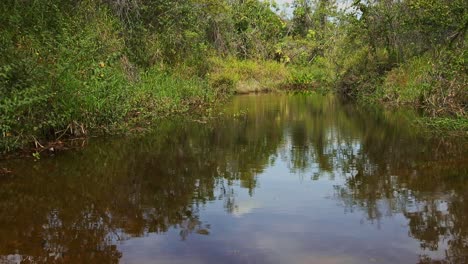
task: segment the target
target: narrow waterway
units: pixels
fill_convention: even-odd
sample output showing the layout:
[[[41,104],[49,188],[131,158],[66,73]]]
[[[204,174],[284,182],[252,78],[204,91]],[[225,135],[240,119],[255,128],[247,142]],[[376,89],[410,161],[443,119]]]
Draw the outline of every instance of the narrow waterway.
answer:
[[[222,116],[209,121],[163,121],[149,134],[105,139],[91,139],[86,147],[37,160],[31,159],[0,161],[0,168],[6,168],[13,173],[0,176],[0,263],[285,263],[349,264],[378,263],[468,263],[468,150],[467,139],[429,136],[407,124],[405,112],[364,109],[329,96],[311,95],[253,95],[236,97],[220,111]]]

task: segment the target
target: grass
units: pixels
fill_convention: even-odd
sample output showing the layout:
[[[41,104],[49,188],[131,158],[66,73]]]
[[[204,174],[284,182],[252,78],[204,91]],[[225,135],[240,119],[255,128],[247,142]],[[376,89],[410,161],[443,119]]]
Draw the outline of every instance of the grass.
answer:
[[[457,133],[458,132],[467,136],[468,134],[468,118],[456,118],[438,117],[434,117],[430,118],[428,117],[418,118],[417,122],[425,127],[429,128],[433,131],[438,132],[453,132]]]
[[[456,119],[459,117],[466,117],[467,113],[467,107],[468,93],[466,86],[468,79],[465,62],[462,58],[466,55],[465,51],[461,52],[441,49],[436,56],[432,54],[427,54],[410,59],[406,62],[396,66],[389,71],[384,73],[381,81],[376,85],[376,89],[372,95],[375,99],[387,104],[398,106],[407,105],[422,110],[426,115],[434,117],[452,117]]]
[[[423,97],[430,91],[430,77],[431,63],[426,58],[418,57],[388,72],[385,77],[382,85],[378,86],[376,93],[380,95],[384,101],[398,105],[412,105],[414,106],[422,104]]]
[[[208,80],[211,86],[216,87],[222,91],[241,94],[246,93],[261,92],[276,91],[280,90],[287,80],[289,76],[288,68],[284,64],[273,61],[265,61],[243,60],[232,58],[228,58],[224,59],[220,58],[212,58],[210,61],[212,65],[210,73],[208,75]]]
[[[231,58],[218,58],[210,58],[211,65],[211,70],[208,75],[208,80],[211,86],[216,87],[229,93],[235,93],[239,94],[265,92],[288,90],[286,91],[300,91],[311,90],[328,91],[332,77],[329,69],[323,65],[325,61],[319,61],[310,65],[288,65],[274,61],[242,60]]]
[[[328,69],[319,63],[318,63],[307,66],[290,65],[289,70],[290,74],[285,85],[285,89],[292,91],[299,91],[312,90],[317,91],[322,93],[329,92],[331,89],[333,77]]]

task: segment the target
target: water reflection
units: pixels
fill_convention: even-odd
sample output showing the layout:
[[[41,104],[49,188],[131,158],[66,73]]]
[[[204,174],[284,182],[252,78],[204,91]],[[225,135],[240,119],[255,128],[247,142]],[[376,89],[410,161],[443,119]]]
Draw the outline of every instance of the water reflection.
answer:
[[[365,109],[341,102],[332,97],[298,95],[294,96],[263,95],[238,97],[227,107],[223,118],[204,124],[193,122],[166,122],[159,125],[151,135],[109,140],[95,140],[85,149],[34,162],[30,160],[2,162],[0,166],[12,170],[14,174],[0,176],[0,262],[49,263],[112,263],[120,261],[132,263],[179,263],[215,263],[222,261],[228,263],[463,263],[468,261],[468,160],[466,139],[437,138],[424,136],[405,124],[403,114]]]

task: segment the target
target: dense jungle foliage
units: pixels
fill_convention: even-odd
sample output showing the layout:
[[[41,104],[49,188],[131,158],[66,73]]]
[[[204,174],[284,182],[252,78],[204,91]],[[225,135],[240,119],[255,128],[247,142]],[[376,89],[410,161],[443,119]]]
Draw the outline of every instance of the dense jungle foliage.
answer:
[[[447,124],[460,129],[468,128],[466,114],[468,101],[466,35],[468,24],[467,0],[357,0],[353,1],[323,0],[296,0],[286,9],[271,1],[243,0],[1,0],[0,5],[0,152],[9,151],[32,142],[36,143],[92,133],[116,131],[172,114],[196,112],[210,107],[235,92],[241,93],[283,89],[290,90],[314,89],[335,91],[363,102],[381,102],[393,105],[412,105],[429,117],[439,117],[437,124]]]

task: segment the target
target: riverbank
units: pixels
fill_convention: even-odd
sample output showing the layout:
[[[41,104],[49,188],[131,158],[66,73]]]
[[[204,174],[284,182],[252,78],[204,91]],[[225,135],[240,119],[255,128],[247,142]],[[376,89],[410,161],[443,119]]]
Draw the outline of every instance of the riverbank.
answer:
[[[322,93],[332,91],[348,95],[365,104],[380,103],[397,107],[410,106],[422,111],[438,127],[453,129],[466,129],[467,90],[464,39],[467,26],[462,22],[458,3],[447,3],[445,16],[454,18],[448,25],[444,16],[434,20],[437,31],[418,21],[409,21],[406,34],[364,26],[373,20],[383,28],[390,22],[378,20],[388,15],[386,7],[360,4],[356,2],[354,8],[364,13],[371,9],[362,19],[337,10],[327,4],[317,9],[298,6],[293,19],[282,16],[270,1],[164,1],[160,2],[67,0],[54,1],[35,0],[29,5],[21,5],[14,1],[9,0],[0,2],[0,154],[29,146],[38,147],[65,139],[117,133],[151,125],[154,120],[176,115],[194,115],[211,109],[236,93],[315,90]],[[412,12],[421,11],[420,15],[437,15],[439,11],[431,5],[408,13],[413,6],[409,3],[394,4],[394,12],[413,18]],[[426,32],[416,43],[409,43],[414,32]],[[392,29],[403,28],[395,25]],[[427,34],[431,42],[424,38]]]
[[[0,119],[0,154],[29,146],[35,147],[63,139],[122,132],[137,127],[143,127],[155,120],[175,115],[191,115],[208,110],[218,103],[223,101],[237,90],[253,87],[258,83],[255,92],[271,86],[257,80],[257,73],[262,72],[263,78],[274,75],[271,71],[281,70],[282,66],[273,63],[274,45],[282,37],[282,20],[271,10],[270,4],[254,0],[247,3],[180,1],[147,2],[131,1],[57,1],[35,0],[27,5],[21,5],[14,1],[0,1]],[[233,57],[228,67],[236,63],[238,76],[228,82],[216,68],[223,62],[219,59],[213,62],[211,58],[225,58]],[[244,78],[244,70],[250,61],[266,62],[267,70],[252,69],[248,75],[253,77]]]
[[[59,151],[82,146],[88,137],[117,134],[142,133],[156,124],[159,120],[178,116],[198,120],[211,116],[214,109],[228,100],[235,94],[271,92],[318,92],[323,93],[332,92],[333,88],[311,78],[304,82],[304,78],[310,70],[287,66],[279,62],[213,58],[209,60],[213,66],[204,78],[183,76],[181,69],[170,72],[157,69],[139,74],[138,79],[131,82],[121,79],[111,80],[116,77],[111,68],[117,66],[99,63],[95,66],[110,76],[97,82],[95,86],[86,86],[75,94],[57,94],[42,102],[36,102],[30,110],[40,115],[24,115],[20,103],[6,115],[2,115],[3,124],[12,124],[0,139],[1,152],[13,157],[46,154],[53,154]],[[468,122],[466,118],[428,117],[423,115],[413,117],[413,124],[432,133],[437,133],[466,136],[468,132]],[[413,108],[408,104],[400,105],[378,99],[374,96],[359,97],[356,103],[363,105],[378,104],[388,108]],[[68,116],[70,122],[56,123],[54,117],[65,118],[65,113],[75,114]],[[54,128],[46,125],[55,124]],[[3,102],[13,102],[7,100],[3,99]]]
[[[51,83],[42,87],[31,86],[25,91],[13,92],[2,97],[0,107],[2,111],[1,122],[0,152],[5,153],[23,149],[25,153],[37,152],[65,148],[67,140],[107,134],[122,134],[144,130],[159,120],[173,116],[187,116],[196,119],[202,116],[209,116],[213,108],[223,103],[234,94],[238,94],[279,91],[290,79],[289,69],[282,63],[271,61],[263,61],[213,58],[209,60],[209,67],[205,76],[199,77],[191,73],[189,68],[177,68],[167,69],[154,67],[146,71],[130,72],[124,70],[129,63],[125,57],[111,61],[93,63],[78,80],[73,73],[59,77],[60,87]]]
[[[468,133],[468,78],[466,67],[461,60],[467,52],[460,50],[443,50],[438,51],[437,55],[425,54],[402,63],[393,65],[387,60],[375,61],[365,55],[361,61],[350,66],[349,70],[342,73],[337,81],[336,90],[340,93],[352,98],[361,104],[379,104],[391,108],[411,108],[419,112],[421,116],[414,121],[436,132],[447,131],[463,132]],[[387,65],[387,69],[378,69],[383,65]]]
[[[207,108],[222,98],[223,94],[219,94],[217,90],[209,87],[206,81],[196,77],[184,78],[174,74],[154,69],[140,73],[137,80],[128,81],[119,68],[120,64],[109,64],[105,62],[99,62],[92,66],[97,70],[79,80],[74,79],[70,76],[61,81],[60,86],[39,87],[33,86],[28,89],[8,94],[1,99],[1,129],[0,152],[7,152],[35,143],[36,147],[50,141],[55,141],[66,138],[86,136],[123,131],[136,126],[141,126],[156,119],[179,114],[194,113]]]

